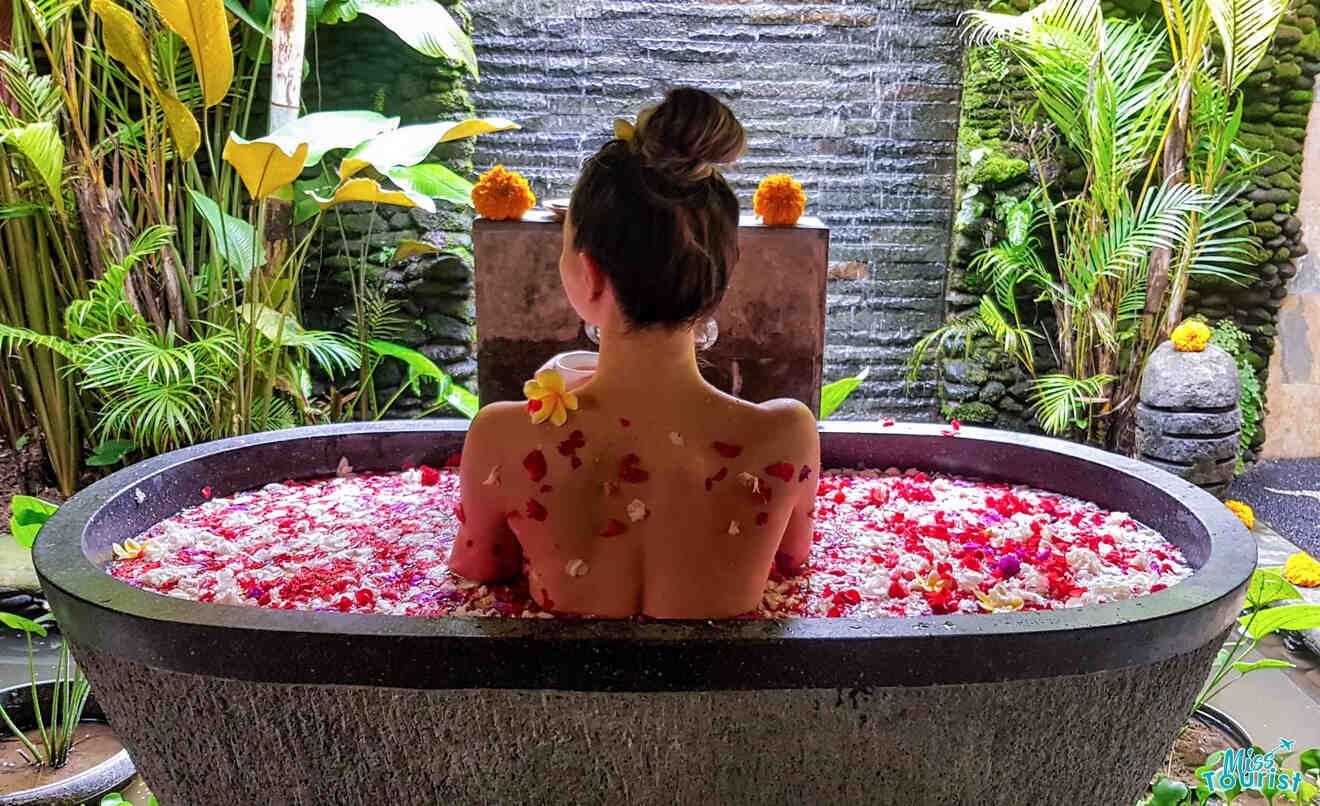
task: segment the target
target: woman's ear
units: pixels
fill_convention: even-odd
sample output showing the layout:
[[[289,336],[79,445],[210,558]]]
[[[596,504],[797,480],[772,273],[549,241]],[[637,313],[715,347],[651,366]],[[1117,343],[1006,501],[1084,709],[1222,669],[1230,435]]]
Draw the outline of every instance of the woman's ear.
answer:
[[[584,284],[589,298],[592,302],[599,302],[609,287],[609,280],[598,264],[593,258],[585,253],[580,253],[579,258],[582,264]]]

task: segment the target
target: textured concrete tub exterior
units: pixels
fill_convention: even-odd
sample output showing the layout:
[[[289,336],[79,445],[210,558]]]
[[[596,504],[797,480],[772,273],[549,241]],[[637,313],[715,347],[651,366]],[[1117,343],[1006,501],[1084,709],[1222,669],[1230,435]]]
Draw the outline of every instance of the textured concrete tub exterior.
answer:
[[[361,804],[1011,804],[1015,806],[1081,803],[1131,806],[1170,746],[1242,601],[1255,560],[1255,545],[1239,522],[1212,496],[1147,464],[1053,440],[970,428],[951,439],[932,426],[823,425],[824,466],[910,466],[1029,483],[1130,512],[1180,546],[1198,571],[1178,586],[1130,601],[1065,611],[919,618],[654,623],[397,617],[282,611],[191,602],[143,592],[103,574],[112,545],[201,500],[204,485],[220,496],[284,479],[332,473],[343,455],[359,470],[398,468],[404,461],[438,464],[462,445],[464,422],[428,421],[314,427],[220,441],[157,457],[114,474],[71,499],[42,530],[33,554],[44,589],[105,711],[155,793],[166,806]]]

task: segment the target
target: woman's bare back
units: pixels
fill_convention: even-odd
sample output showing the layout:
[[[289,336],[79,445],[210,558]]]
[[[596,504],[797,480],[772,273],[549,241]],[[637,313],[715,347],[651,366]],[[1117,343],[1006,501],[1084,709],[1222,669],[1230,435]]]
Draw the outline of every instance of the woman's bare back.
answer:
[[[532,596],[547,609],[602,617],[711,618],[733,616],[757,607],[772,563],[790,569],[804,562],[811,543],[810,515],[819,469],[819,451],[814,416],[796,401],[774,401],[757,407],[705,387],[667,398],[602,403],[588,385],[579,394],[580,406],[563,426],[531,423],[525,406],[511,403],[486,407],[472,426],[462,461],[464,521],[449,565],[462,576],[487,581],[512,577],[526,565]]]

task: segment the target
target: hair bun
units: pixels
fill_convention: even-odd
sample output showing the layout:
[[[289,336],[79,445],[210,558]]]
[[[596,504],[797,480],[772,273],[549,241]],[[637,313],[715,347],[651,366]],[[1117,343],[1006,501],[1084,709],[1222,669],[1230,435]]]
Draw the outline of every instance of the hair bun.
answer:
[[[712,175],[716,165],[732,163],[746,147],[746,136],[743,128],[729,108],[709,93],[697,89],[684,87],[671,90],[662,103],[652,109],[643,110],[638,119],[637,147],[650,168],[679,184],[695,183]]]

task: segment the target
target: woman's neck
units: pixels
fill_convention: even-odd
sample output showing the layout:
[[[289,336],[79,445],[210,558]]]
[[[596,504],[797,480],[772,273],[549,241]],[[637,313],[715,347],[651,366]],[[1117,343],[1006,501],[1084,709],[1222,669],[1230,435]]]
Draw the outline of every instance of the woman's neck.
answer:
[[[673,388],[675,384],[696,384],[702,381],[696,358],[692,328],[684,327],[679,329],[650,328],[631,331],[602,331],[600,339],[600,355],[597,370],[592,383],[599,390],[643,387],[652,395],[656,389]]]

